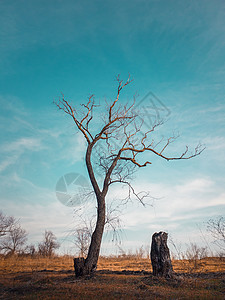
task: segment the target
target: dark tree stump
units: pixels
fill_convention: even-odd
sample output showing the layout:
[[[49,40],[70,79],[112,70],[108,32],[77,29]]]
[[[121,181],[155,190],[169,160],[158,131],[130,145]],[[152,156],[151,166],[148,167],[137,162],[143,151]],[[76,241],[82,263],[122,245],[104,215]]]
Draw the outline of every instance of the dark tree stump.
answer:
[[[74,258],[74,266],[75,276],[78,277],[83,276],[84,274],[84,269],[85,259],[82,257],[77,257],[79,258]]]
[[[77,257],[79,258],[74,258],[74,266],[75,276],[78,277],[90,275],[93,275],[95,272],[97,268],[97,266],[96,265],[92,265],[91,268],[88,268],[87,264],[85,264],[85,259],[82,257]]]
[[[169,277],[169,278],[173,277],[173,271],[168,245],[167,247],[167,242],[168,234],[164,232],[160,232],[158,233],[154,233],[152,237],[151,252],[150,254],[153,271],[153,275],[163,277]]]

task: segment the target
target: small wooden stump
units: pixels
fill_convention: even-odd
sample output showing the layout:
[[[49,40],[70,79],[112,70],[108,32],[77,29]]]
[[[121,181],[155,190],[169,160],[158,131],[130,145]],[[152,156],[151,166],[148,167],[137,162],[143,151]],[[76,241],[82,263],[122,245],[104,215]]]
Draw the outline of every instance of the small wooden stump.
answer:
[[[168,235],[166,232],[161,232],[157,233],[154,233],[152,237],[151,252],[150,254],[153,271],[153,275],[163,277],[172,278],[174,274],[170,257],[169,249],[167,245],[167,241]]]
[[[74,258],[74,266],[75,276],[78,277],[83,276],[83,275],[85,260],[83,257],[77,257],[79,258]]]

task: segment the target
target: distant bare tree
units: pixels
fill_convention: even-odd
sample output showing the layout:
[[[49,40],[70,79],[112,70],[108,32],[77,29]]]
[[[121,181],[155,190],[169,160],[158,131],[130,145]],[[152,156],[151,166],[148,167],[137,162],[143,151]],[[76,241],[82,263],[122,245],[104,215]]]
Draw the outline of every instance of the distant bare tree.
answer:
[[[210,232],[214,239],[214,243],[222,250],[225,251],[225,218],[221,216],[219,217],[214,219],[210,219],[207,223],[207,230]]]
[[[207,257],[208,253],[207,247],[200,247],[195,243],[190,243],[190,244],[187,249],[186,252],[186,258],[189,260],[199,260],[204,258]]]
[[[45,256],[51,257],[54,253],[54,251],[60,247],[60,245],[57,241],[57,239],[55,235],[50,231],[45,230],[43,241],[39,243],[38,247],[38,251],[40,255]]]
[[[7,254],[14,254],[19,253],[22,249],[27,240],[27,234],[26,230],[22,229],[20,223],[19,225],[18,221],[16,222],[10,226],[10,230],[6,236],[2,239],[0,248],[1,250],[2,251]]]
[[[86,227],[80,228],[75,230],[74,235],[75,235],[74,242],[74,243],[79,251],[79,256],[82,257],[86,257],[88,250],[91,238],[91,235],[92,233],[89,228],[85,226]]]
[[[26,254],[32,256],[32,257],[35,256],[36,252],[36,249],[34,244],[29,244],[31,245],[27,245],[24,251],[25,253]]]
[[[16,221],[15,217],[9,216],[4,215],[2,211],[0,211],[0,237],[4,236],[8,233],[9,233],[12,226]]]

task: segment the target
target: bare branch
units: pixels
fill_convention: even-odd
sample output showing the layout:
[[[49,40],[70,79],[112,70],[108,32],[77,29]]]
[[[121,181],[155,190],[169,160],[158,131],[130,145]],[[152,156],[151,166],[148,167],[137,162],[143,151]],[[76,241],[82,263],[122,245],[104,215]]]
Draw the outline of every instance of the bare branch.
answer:
[[[133,194],[140,202],[143,206],[147,206],[146,205],[143,200],[150,197],[150,193],[148,192],[144,192],[142,191],[137,193],[134,188],[131,184],[130,182],[120,179],[118,180],[114,180],[110,181],[109,185],[111,185],[117,183],[121,183],[127,185],[129,189],[128,193],[128,197],[127,195],[126,200],[132,199],[131,198],[131,194]]]
[[[153,164],[151,162],[147,161],[143,164],[138,163],[135,159],[136,158],[124,157],[120,157],[121,160],[124,160],[131,161],[131,162],[139,167],[144,167],[148,165],[149,164]]]
[[[78,129],[81,131],[85,138],[89,145],[93,139],[93,138],[89,130],[88,129],[88,125],[91,120],[92,117],[89,117],[91,118],[87,120],[87,122],[86,126],[83,126],[83,121],[86,120],[93,109],[94,107],[94,103],[89,109],[90,100],[91,102],[91,98],[90,96],[87,106],[83,105],[88,109],[88,113],[79,121],[76,115],[78,115],[77,114],[76,110],[72,108],[72,107],[64,97],[63,95],[61,100],[60,98],[59,101],[54,103],[59,109],[64,111],[64,112],[72,117]]]
[[[13,225],[17,223],[18,222],[15,218],[11,216],[8,216],[4,215],[0,210],[0,237],[4,236],[8,233],[9,233]]]
[[[120,80],[119,74],[117,77],[118,87],[117,92],[117,96],[116,98],[110,107],[109,112],[109,124],[112,120],[111,121],[112,116],[112,112],[113,108],[119,99],[119,96],[122,89],[127,85],[133,81],[134,80],[130,80],[130,74],[127,81],[123,84],[123,80]]]
[[[215,219],[210,219],[207,223],[207,230],[210,232],[214,239],[214,243],[222,250],[225,250],[225,218],[221,216]]]
[[[122,151],[130,151],[133,153],[142,153],[146,151],[148,151],[152,152],[158,156],[168,161],[173,160],[190,159],[199,155],[204,151],[205,147],[203,149],[201,144],[200,144],[195,148],[194,153],[190,154],[189,156],[185,156],[188,152],[189,149],[187,145],[186,148],[184,152],[179,156],[175,157],[169,157],[162,154],[161,155],[162,151],[159,152],[154,149],[150,147],[144,147],[140,149],[127,147],[127,148],[122,149]],[[167,145],[166,146],[167,148]],[[165,149],[165,146],[164,147]]]

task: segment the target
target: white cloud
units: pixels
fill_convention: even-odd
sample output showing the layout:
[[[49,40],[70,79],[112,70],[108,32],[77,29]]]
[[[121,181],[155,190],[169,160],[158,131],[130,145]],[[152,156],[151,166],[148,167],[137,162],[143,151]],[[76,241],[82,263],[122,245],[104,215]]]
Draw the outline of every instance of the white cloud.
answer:
[[[17,161],[18,157],[17,155],[13,155],[13,156],[5,158],[4,159],[1,163],[0,161],[0,173],[4,171],[6,169],[7,169],[8,166],[12,165]]]
[[[192,180],[191,180],[180,185],[175,186],[175,191],[179,194],[187,195],[196,192],[204,192],[213,186],[213,181],[207,178],[196,178]]]
[[[40,149],[44,149],[40,139],[38,138],[29,138],[23,137],[8,143],[3,144],[0,151],[3,155],[2,161],[0,163],[0,172],[2,172],[10,166],[15,164],[19,159],[21,155],[27,151],[40,151]]]
[[[5,196],[1,194],[1,209],[8,215],[12,215],[15,217],[20,219],[21,225],[29,232],[29,242],[39,242],[45,229],[51,230],[60,238],[65,238],[70,230],[73,226],[73,209],[63,205],[56,199],[55,191],[35,185],[30,181],[20,177],[15,173],[9,178],[1,177],[1,187],[5,187],[9,192],[10,190],[17,191],[15,196],[14,193]]]
[[[18,139],[17,140],[10,143],[7,143],[1,147],[1,151],[8,152],[22,152],[25,150],[32,150],[36,151],[40,149],[41,145],[41,142],[39,138],[32,138],[34,137],[29,138],[25,137],[22,137]]]
[[[139,204],[133,203],[133,205],[129,205],[124,214],[123,218],[126,228],[129,228],[142,225],[150,227],[154,224],[159,224],[163,219],[163,223],[167,222],[167,227],[170,228],[171,226],[175,228],[179,221],[184,220],[191,222],[194,210],[200,215],[200,211],[208,207],[214,207],[225,204],[225,194],[223,190],[216,191],[217,187],[211,179],[207,178],[195,178],[187,182],[179,183],[172,187],[164,184],[156,184],[152,185],[145,182],[139,185],[138,186],[140,190],[146,190],[150,188],[152,195],[162,196],[161,198],[154,200],[153,207],[142,208]]]
[[[223,136],[212,136],[214,137],[207,138],[206,137],[203,141],[207,148],[207,150],[212,151],[223,150],[224,152],[225,148],[225,137]],[[224,158],[224,155],[223,156]]]
[[[209,219],[215,212],[216,205],[224,205],[225,193],[224,191],[215,192],[215,184],[210,178],[194,178],[191,180],[182,182],[173,187],[163,184],[152,184],[150,185],[146,182],[136,183],[140,190],[145,190],[150,187],[152,193],[163,197],[154,201],[153,207],[144,207],[137,202],[134,202],[126,206],[122,212],[121,218],[125,236],[124,241],[124,246],[128,247],[140,244],[143,237],[136,236],[140,230],[147,241],[152,233],[161,230],[169,231],[169,233],[175,236],[179,236],[180,241],[186,242],[180,231],[183,224],[189,224],[193,227],[193,220]],[[68,236],[70,232],[80,221],[75,217],[73,209],[62,205],[56,198],[54,191],[34,185],[31,181],[21,178],[17,173],[13,173],[10,182],[1,177],[1,184],[7,186],[7,189],[15,188],[15,185],[24,187],[26,193],[17,194],[17,199],[2,197],[1,203],[1,207],[5,213],[20,218],[22,226],[29,231],[30,242],[36,242],[41,240],[44,229],[52,230],[63,243],[64,250],[68,245]],[[109,200],[126,196],[126,191],[117,187],[109,196]],[[190,232],[186,228],[186,237],[189,233],[190,240],[196,233]],[[130,237],[126,237],[126,231],[132,232],[132,242]],[[207,212],[203,212],[207,207],[211,209]],[[106,239],[106,246],[109,241]]]
[[[63,144],[60,153],[61,154],[59,158],[68,160],[73,164],[77,162],[82,160],[84,157],[86,149],[86,142],[84,138],[81,133],[78,133],[78,134],[70,136],[67,136],[62,139]],[[66,141],[66,145],[64,144]]]

